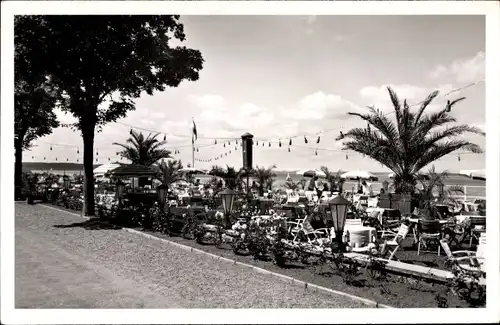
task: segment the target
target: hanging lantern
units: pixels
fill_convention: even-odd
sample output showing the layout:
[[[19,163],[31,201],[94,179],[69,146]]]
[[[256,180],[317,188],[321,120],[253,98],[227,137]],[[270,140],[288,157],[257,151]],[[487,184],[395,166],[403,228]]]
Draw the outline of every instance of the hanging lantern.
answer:
[[[99,154],[97,149],[96,152],[96,156],[100,155]]]
[[[256,140],[256,144],[258,147],[258,140]]]
[[[77,164],[79,161],[79,159],[77,159]]]
[[[223,146],[226,147],[226,146],[225,142]]]
[[[77,154],[79,154],[80,153],[78,148],[77,150]]]
[[[199,152],[199,148],[195,149],[198,151],[196,152]]]
[[[450,113],[448,112],[451,112],[451,104],[450,100],[447,100],[446,111],[446,112]]]
[[[55,160],[57,161],[58,159],[56,156]]]
[[[98,160],[98,158],[96,158],[96,163]]]
[[[46,157],[44,157],[44,160],[46,160]]]
[[[315,154],[317,157],[318,153],[317,150],[315,150]]]
[[[223,155],[227,156],[227,152]]]
[[[52,148],[52,144],[50,147],[51,152],[53,149]]]
[[[269,142],[268,146],[271,147],[271,142]]]
[[[236,139],[236,145],[238,145],[238,141]]]
[[[318,136],[316,143],[320,143],[320,136]]]
[[[132,129],[130,129],[129,134],[132,135],[133,135],[133,133]]]
[[[308,142],[307,138],[304,136],[304,141],[306,145]]]
[[[166,135],[164,135],[163,140],[164,141],[166,141]]]
[[[344,137],[344,135],[342,131],[340,131],[340,134],[339,139],[343,139]]]
[[[262,142],[262,146],[264,147],[264,142]]]
[[[121,161],[123,157],[120,157],[120,159]]]
[[[214,144],[216,145],[217,144],[217,140],[215,138]]]
[[[460,154],[457,155],[458,161],[462,161],[461,160]]]
[[[229,154],[231,154],[231,150],[230,149]]]
[[[110,161],[110,158],[108,156],[108,161]]]
[[[282,146],[281,141],[280,139],[279,141],[279,147],[281,147]]]
[[[69,161],[68,157],[66,161],[68,162]]]
[[[292,144],[292,139],[290,138],[289,142],[289,146],[293,145]]]
[[[290,152],[290,146],[288,149],[288,152]]]
[[[345,157],[346,159],[347,160],[348,160],[348,156],[347,153]]]
[[[34,159],[34,156],[32,156],[32,159]]]
[[[228,141],[228,145],[231,145],[230,141]]]

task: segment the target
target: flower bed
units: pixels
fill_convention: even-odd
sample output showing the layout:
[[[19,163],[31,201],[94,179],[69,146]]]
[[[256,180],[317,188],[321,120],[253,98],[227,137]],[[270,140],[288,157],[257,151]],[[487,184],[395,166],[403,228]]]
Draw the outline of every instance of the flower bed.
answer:
[[[140,205],[118,209],[115,203],[99,204],[97,211],[100,217],[118,225],[139,229],[160,237],[167,237],[171,240],[202,249],[231,259],[235,259],[312,283],[334,289],[343,291],[397,307],[454,307],[485,306],[485,292],[474,282],[466,282],[471,278],[469,274],[457,273],[455,278],[446,285],[426,282],[423,278],[408,277],[390,274],[378,260],[371,258],[367,266],[362,266],[355,260],[336,252],[334,247],[327,241],[319,240],[308,243],[294,243],[286,229],[285,219],[279,214],[274,213],[269,217],[259,217],[248,214],[243,218],[233,221],[231,227],[225,227],[225,218],[221,212],[210,215],[206,213],[193,213],[191,209],[174,213],[169,210],[163,211],[156,205],[150,208]],[[400,257],[414,258],[414,251],[412,256],[402,249]],[[62,206],[69,208],[71,204],[63,203]],[[61,198],[59,202],[66,202]]]

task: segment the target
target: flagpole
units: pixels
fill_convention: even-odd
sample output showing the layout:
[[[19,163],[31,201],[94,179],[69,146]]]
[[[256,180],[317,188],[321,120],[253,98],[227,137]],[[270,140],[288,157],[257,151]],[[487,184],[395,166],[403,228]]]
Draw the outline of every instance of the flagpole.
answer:
[[[192,131],[192,166],[194,169],[195,165],[195,149],[194,145],[195,139],[195,129],[194,118],[192,117],[193,126]]]
[[[194,160],[195,154],[194,140],[194,136],[193,138],[192,145],[192,166],[194,169],[195,165],[195,158]]]

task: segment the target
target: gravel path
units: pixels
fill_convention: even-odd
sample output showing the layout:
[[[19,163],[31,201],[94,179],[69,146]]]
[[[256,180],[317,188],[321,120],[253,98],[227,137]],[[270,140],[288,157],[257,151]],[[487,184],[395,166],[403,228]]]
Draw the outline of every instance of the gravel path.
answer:
[[[16,308],[233,308],[367,308],[362,303],[340,296],[335,296],[309,291],[264,274],[260,274],[250,269],[179,249],[161,242],[121,230],[87,230],[81,227],[57,228],[53,225],[70,225],[84,220],[74,215],[40,206],[31,206],[16,203]]]

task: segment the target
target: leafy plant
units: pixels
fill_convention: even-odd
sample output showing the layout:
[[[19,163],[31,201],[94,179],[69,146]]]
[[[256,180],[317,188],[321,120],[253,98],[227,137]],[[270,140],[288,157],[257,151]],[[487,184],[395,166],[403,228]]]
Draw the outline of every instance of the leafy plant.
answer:
[[[333,191],[337,191],[341,192],[343,188],[343,184],[345,183],[345,180],[341,177],[342,171],[338,170],[337,172],[333,172],[329,170],[327,166],[322,166],[321,165],[320,170],[325,173],[326,177],[327,182],[328,180],[330,190]]]
[[[162,184],[169,188],[171,184],[183,178],[179,170],[183,168],[182,161],[180,160],[175,160],[171,159],[166,162],[162,161],[158,166],[158,174],[157,179],[162,180]]]
[[[146,138],[142,132],[137,132],[131,129],[130,133],[130,137],[126,140],[126,144],[112,143],[123,148],[123,150],[118,152],[118,155],[129,160],[133,164],[148,166],[152,165],[160,159],[170,158],[171,152],[162,148],[166,143],[166,141],[161,141],[157,139],[159,134],[151,135],[150,133]]]
[[[369,107],[369,113],[364,114],[349,112],[349,115],[357,116],[368,123],[367,128],[354,128],[340,135],[337,140],[345,138],[350,139],[343,143],[345,149],[354,151],[370,157],[384,165],[394,172],[394,183],[396,193],[410,194],[414,193],[418,172],[427,165],[452,152],[460,149],[476,153],[484,152],[478,145],[459,138],[462,134],[469,133],[485,135],[482,130],[468,125],[455,125],[442,129],[458,120],[450,114],[454,105],[463,100],[464,97],[448,102],[444,108],[435,113],[425,113],[426,109],[438,95],[438,91],[432,92],[421,104],[418,110],[412,111],[406,100],[401,104],[399,98],[392,89],[388,88],[389,95],[391,99],[395,115],[395,121],[390,119],[384,112],[373,107]]]
[[[454,277],[449,279],[447,284],[452,292],[453,292],[461,299],[465,301],[472,307],[480,307],[485,306],[486,302],[486,288],[480,284],[480,275],[477,273],[464,270],[458,267],[454,266],[452,270]]]
[[[264,195],[264,190],[267,189],[271,188],[275,178],[276,178],[276,175],[273,170],[276,168],[276,165],[269,166],[271,167],[256,166],[254,170],[253,171],[254,176],[257,180],[258,184],[259,197]]]
[[[422,188],[417,190],[420,208],[429,210],[431,217],[437,215],[436,204],[455,204],[459,203],[455,200],[454,196],[458,194],[464,194],[463,186],[457,185],[446,186],[445,181],[449,175],[447,171],[437,173],[433,165],[429,170],[427,174],[418,174],[418,178]],[[437,191],[437,197],[433,194]]]

